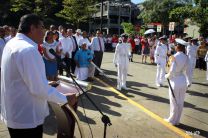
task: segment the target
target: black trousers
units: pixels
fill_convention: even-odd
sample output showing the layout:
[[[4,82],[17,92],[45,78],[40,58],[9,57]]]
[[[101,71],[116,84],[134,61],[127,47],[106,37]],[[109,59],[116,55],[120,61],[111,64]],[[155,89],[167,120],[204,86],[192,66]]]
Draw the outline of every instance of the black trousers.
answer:
[[[76,66],[75,59],[74,61],[74,57],[76,53],[77,52],[72,52],[72,56],[71,65],[71,72],[74,74]]]
[[[199,59],[198,64],[199,69],[207,70],[206,69],[206,61],[205,63],[204,58],[199,58],[198,61]]]
[[[101,66],[103,56],[103,52],[101,51],[94,51],[94,56],[93,61],[95,64],[96,65],[100,68]],[[95,76],[99,75],[99,71],[96,69],[94,74]]]
[[[68,76],[70,72],[71,64],[71,59],[69,58],[65,58],[61,60],[64,60],[60,63],[58,65],[59,74],[62,75],[63,75],[63,70],[65,70],[67,75]],[[63,63],[64,61],[65,65]]]
[[[43,132],[43,125],[40,125],[35,128],[25,129],[18,129],[8,128],[9,132],[11,138],[42,138]]]

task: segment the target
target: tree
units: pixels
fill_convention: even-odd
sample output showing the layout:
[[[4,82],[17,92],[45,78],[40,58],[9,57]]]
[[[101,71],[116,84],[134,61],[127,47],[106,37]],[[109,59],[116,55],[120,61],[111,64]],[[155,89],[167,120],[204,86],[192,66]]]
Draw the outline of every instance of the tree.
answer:
[[[56,14],[57,16],[63,18],[69,22],[70,22],[75,26],[78,28],[79,28],[80,24],[83,23],[87,22],[90,16],[95,10],[91,5],[95,4],[93,2],[95,1],[91,0],[64,0],[63,2],[63,6],[64,8],[60,12]]]
[[[191,5],[180,7],[176,8],[171,11],[169,16],[171,20],[182,23],[185,20],[183,19],[189,18],[194,22],[196,22],[200,28],[200,32],[203,36],[207,36],[208,34],[208,25],[207,27],[208,21],[208,2],[205,1],[207,0],[195,0],[195,6]]]
[[[120,25],[123,27],[125,33],[130,35],[131,34],[135,34],[136,33],[134,27],[135,26],[131,23],[128,23],[124,22]]]
[[[138,17],[140,19],[142,19],[145,25],[152,22],[157,22],[161,23],[164,27],[167,27],[169,23],[169,22],[173,21],[169,18],[170,11],[176,8],[177,7],[181,7],[185,5],[186,4],[190,4],[193,2],[190,0],[156,0],[158,1],[152,0],[146,0],[143,4],[144,9]]]
[[[60,11],[62,7],[62,0],[27,0],[10,0],[10,10],[13,16],[14,14],[15,16],[15,18],[13,18],[14,21],[18,23],[20,17],[25,14],[34,13],[42,17],[46,23],[47,24],[51,23],[56,21],[56,16],[54,16],[54,14]]]

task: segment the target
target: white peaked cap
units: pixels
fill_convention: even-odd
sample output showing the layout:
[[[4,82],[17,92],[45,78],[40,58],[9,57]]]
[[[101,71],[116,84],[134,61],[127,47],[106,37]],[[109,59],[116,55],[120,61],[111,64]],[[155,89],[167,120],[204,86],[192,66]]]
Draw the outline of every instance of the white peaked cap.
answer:
[[[181,39],[177,38],[175,39],[176,43],[180,44],[184,46],[187,46],[189,43]]]

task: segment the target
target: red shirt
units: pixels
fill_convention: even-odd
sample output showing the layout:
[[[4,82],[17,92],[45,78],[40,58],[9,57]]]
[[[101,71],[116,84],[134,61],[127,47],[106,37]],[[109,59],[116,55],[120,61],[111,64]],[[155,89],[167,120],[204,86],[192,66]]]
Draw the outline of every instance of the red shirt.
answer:
[[[38,50],[41,55],[43,55],[43,51],[42,44],[38,44]]]
[[[113,37],[112,39],[112,43],[118,43],[118,38],[117,37]]]
[[[131,38],[127,41],[131,44],[132,50],[134,50],[136,46],[135,41]]]

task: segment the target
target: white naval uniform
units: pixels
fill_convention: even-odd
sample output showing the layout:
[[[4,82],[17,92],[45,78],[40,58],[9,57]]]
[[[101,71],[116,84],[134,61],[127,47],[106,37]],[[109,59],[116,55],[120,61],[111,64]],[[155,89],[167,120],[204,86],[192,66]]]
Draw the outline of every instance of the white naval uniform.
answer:
[[[186,47],[188,48],[186,49],[189,60],[191,65],[190,64],[191,70],[191,76],[193,76],[193,71],[195,68],[196,64],[197,50],[197,46],[195,45],[190,44]]]
[[[126,81],[128,68],[129,62],[129,57],[131,56],[130,47],[131,47],[129,43],[118,43],[116,47],[116,48],[113,61],[114,64],[117,65],[118,76],[117,79],[117,88],[119,89],[124,88],[125,90],[126,86]]]
[[[160,43],[159,43],[156,48],[155,53],[155,63],[157,63],[157,67],[156,80],[156,85],[158,86],[162,85],[165,79],[165,71],[167,58],[167,54],[168,50],[167,45]]]
[[[208,50],[205,57],[205,60],[207,65],[206,78],[208,81]]]
[[[171,64],[170,71],[168,74],[173,91],[174,94],[176,99],[175,100],[171,92],[170,87],[169,89],[170,107],[170,115],[167,121],[174,125],[178,125],[180,121],[181,116],[184,104],[185,94],[187,90],[187,86],[190,85],[191,85],[191,77],[190,72],[191,68],[190,66],[188,57],[182,52],[178,52],[174,55],[175,59]]]

